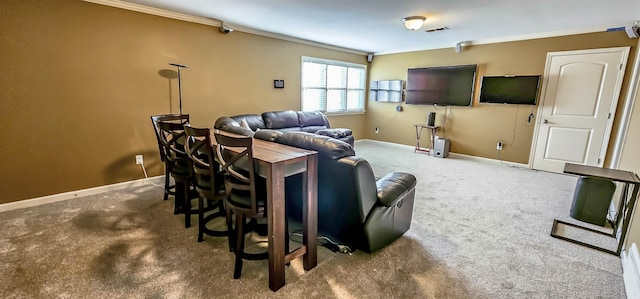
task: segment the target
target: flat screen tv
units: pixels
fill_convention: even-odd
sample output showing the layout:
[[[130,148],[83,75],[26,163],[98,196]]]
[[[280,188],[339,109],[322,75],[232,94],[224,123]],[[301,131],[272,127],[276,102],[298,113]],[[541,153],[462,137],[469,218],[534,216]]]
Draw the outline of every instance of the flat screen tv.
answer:
[[[479,99],[479,103],[491,103],[512,104],[535,105],[537,101],[540,81],[540,75],[527,75],[525,76],[484,76],[482,79]]]
[[[471,106],[474,92],[474,86],[477,65],[460,65],[458,66],[428,67],[422,68],[414,68],[408,69],[408,73],[406,87],[406,104],[423,105],[456,106]]]

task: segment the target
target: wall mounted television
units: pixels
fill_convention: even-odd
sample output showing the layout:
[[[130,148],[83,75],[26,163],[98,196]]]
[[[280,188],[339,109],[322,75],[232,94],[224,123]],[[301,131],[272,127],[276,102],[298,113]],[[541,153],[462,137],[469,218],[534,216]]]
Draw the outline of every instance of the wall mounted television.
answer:
[[[424,105],[455,106],[471,106],[474,93],[474,89],[477,65],[459,65],[457,66],[427,67],[423,68],[414,68],[408,69],[405,104]]]
[[[541,75],[526,75],[524,76],[484,76],[482,79],[479,99],[478,103],[493,103],[510,104],[535,105],[537,101]]]

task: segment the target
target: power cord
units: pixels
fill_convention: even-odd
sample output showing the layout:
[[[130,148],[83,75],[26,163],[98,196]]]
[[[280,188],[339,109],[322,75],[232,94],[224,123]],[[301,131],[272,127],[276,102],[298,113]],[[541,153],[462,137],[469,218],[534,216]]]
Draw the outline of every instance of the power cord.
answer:
[[[499,142],[502,143],[502,147],[514,145],[516,137],[516,132],[518,120],[518,110],[520,105],[516,106],[514,123],[512,131],[512,138],[511,142],[507,142],[504,140],[500,139]],[[501,164],[504,164],[500,154],[502,150],[503,149],[497,149],[497,157]],[[518,167],[508,164],[507,165],[511,167],[517,168]]]
[[[140,165],[143,171],[146,181],[150,184],[154,186],[159,188],[164,189],[164,187],[162,186],[160,186],[154,183],[149,179],[145,168],[144,163],[142,163],[138,165]]]
[[[534,111],[534,107],[532,104],[531,111],[528,117],[527,122],[525,122],[525,127],[532,127],[534,124],[532,122],[533,119],[535,119]],[[527,125],[528,124],[530,125]]]
[[[355,250],[347,245],[341,244],[325,236],[317,236],[317,240],[320,245],[325,247],[335,252],[345,253],[351,255]],[[302,233],[299,231],[295,231],[290,234],[290,239],[295,242],[302,243]],[[299,237],[299,239],[294,238],[294,236]]]

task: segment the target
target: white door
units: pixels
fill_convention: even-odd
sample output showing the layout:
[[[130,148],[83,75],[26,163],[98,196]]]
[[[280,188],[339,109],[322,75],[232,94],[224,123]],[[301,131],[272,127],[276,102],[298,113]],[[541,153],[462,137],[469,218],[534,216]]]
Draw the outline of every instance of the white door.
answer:
[[[562,173],[565,163],[570,163],[602,167],[606,152],[630,47],[613,48],[558,52],[548,52],[547,57],[542,92],[534,136],[530,165],[535,169]]]

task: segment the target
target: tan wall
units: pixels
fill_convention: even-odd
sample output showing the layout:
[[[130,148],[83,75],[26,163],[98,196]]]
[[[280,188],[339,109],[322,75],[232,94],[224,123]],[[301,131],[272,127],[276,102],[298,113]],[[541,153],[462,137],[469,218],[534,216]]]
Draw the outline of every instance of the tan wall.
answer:
[[[197,126],[211,126],[218,116],[300,108],[300,56],[311,56],[366,64],[364,56],[237,32],[226,35],[218,33],[217,28],[129,11],[76,0],[38,1],[7,0],[0,3],[0,60],[3,64],[0,80],[0,151],[2,203],[138,179],[142,177],[140,169],[134,162],[134,155],[143,153],[150,177],[162,174],[149,116],[178,111],[177,79],[170,61],[186,64],[191,67],[183,71],[183,111],[191,114],[192,123]],[[449,49],[376,56],[370,67],[370,80],[391,79],[406,79],[406,69],[410,67],[475,63],[479,65],[480,75],[525,74],[542,74],[546,52],[632,45],[634,54],[636,42],[620,32],[592,34],[467,47],[459,54]],[[527,163],[533,128],[524,122],[531,111],[531,106],[479,105],[475,102],[473,108],[447,108],[448,119],[446,129],[438,135],[452,139],[452,151],[476,156],[496,158],[495,143],[501,139],[508,142],[501,154],[504,160]],[[395,104],[369,102],[366,115],[330,116],[332,127],[351,127],[356,138],[368,138],[411,145],[415,143],[414,124],[423,122],[433,107],[404,105],[404,112],[395,112]],[[273,79],[285,79],[285,89],[273,89]],[[517,114],[516,137],[513,142],[513,129]],[[437,108],[440,122],[445,108]],[[381,128],[380,134],[373,134],[375,126]]]
[[[400,113],[395,111],[396,104],[368,101],[365,134],[366,138],[415,146],[415,135],[414,124],[425,123],[428,112],[435,111],[438,115],[437,124],[442,125],[445,113],[448,119],[444,128],[438,135],[451,139],[451,152],[495,159],[499,159],[495,144],[502,139],[506,144],[500,154],[500,159],[520,163],[528,163],[533,134],[534,122],[526,122],[530,113],[537,115],[537,106],[490,104],[477,104],[480,80],[483,75],[529,75],[536,74],[543,75],[547,52],[611,47],[632,46],[630,58],[635,55],[636,41],[627,37],[623,32],[604,32],[551,38],[464,47],[462,53],[455,53],[454,48],[376,56],[370,66],[370,80],[407,79],[407,69],[415,67],[478,64],[478,70],[473,107],[440,107],[436,109],[432,106],[403,105],[404,110]],[[380,128],[380,133],[374,134],[375,127]],[[626,91],[626,82],[623,86],[623,96]],[[426,140],[422,145],[429,145]],[[616,125],[612,136],[615,136]]]
[[[176,73],[169,61],[191,66],[182,72],[183,94],[183,112],[190,113],[193,125],[211,127],[218,116],[286,109],[300,109],[300,56],[311,56],[367,64],[364,56],[283,41],[239,32],[223,35],[213,27],[149,15],[76,0],[40,1],[4,0],[0,2],[0,60],[2,64],[0,75],[0,154],[2,203],[99,186],[142,178],[142,171],[134,162],[134,155],[142,153],[150,176],[163,174],[150,121],[150,115],[178,112],[177,80],[166,78]],[[333,127],[351,127],[357,139],[363,137],[364,115],[330,117]],[[273,89],[273,79],[285,79],[285,89]]]
[[[637,86],[638,90],[636,95],[633,109],[621,156],[620,161],[619,168],[625,170],[631,171],[640,174],[640,81]],[[633,242],[640,246],[640,221],[638,216],[640,213],[638,204],[636,203],[634,216],[630,224],[627,241],[627,249]],[[640,46],[640,40],[638,40],[638,46]]]

